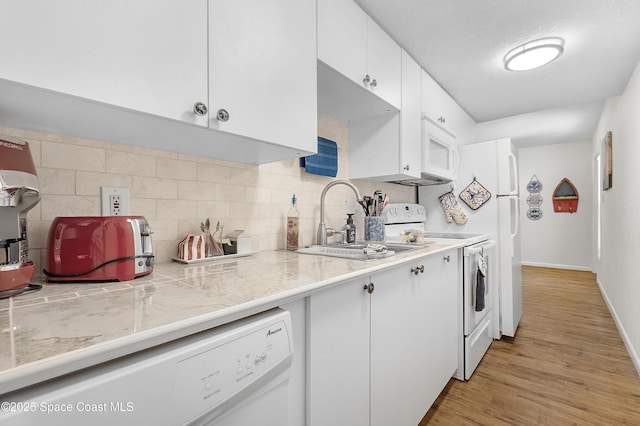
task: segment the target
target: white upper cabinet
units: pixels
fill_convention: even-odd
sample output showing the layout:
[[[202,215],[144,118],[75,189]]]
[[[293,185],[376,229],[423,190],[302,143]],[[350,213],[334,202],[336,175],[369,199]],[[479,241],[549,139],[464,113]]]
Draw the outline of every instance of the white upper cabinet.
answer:
[[[211,0],[209,11],[209,50],[210,54],[209,75],[209,114],[211,128],[235,134],[298,148],[305,151],[313,151],[317,148],[316,23],[316,0]]]
[[[124,0],[68,0],[63,3],[38,0],[2,1],[0,3],[4,18],[0,30],[0,36],[5,42],[0,44],[0,57],[4,58],[0,76],[6,79],[113,105],[206,126],[207,120],[194,114],[193,107],[196,102],[207,102],[207,0],[183,2],[172,0],[138,0],[133,2]]]
[[[404,177],[419,177],[421,170],[421,162],[420,158],[421,148],[421,129],[420,125],[421,111],[421,68],[403,49],[402,54],[402,98],[400,146],[400,169]]]
[[[52,2],[43,0],[0,1],[3,16],[0,37],[11,42],[1,43],[0,89],[4,95],[0,102],[0,125],[46,130],[236,161],[262,163],[309,154],[317,150],[316,27],[316,0],[193,0],[185,2],[178,0],[105,0]]]
[[[379,96],[394,106],[401,107],[401,47],[391,39],[371,18],[367,18],[367,72],[362,83]]]
[[[401,95],[401,49],[353,0],[318,0],[318,59],[360,86],[373,92],[397,109],[400,109]]]
[[[422,110],[428,120],[442,129],[453,137],[460,139],[468,135],[468,129],[476,123],[473,120],[457,103],[427,72],[423,70],[422,75]],[[457,143],[462,144],[473,142],[472,140],[462,140]]]
[[[370,18],[362,10],[353,0],[318,0],[318,34],[317,51],[318,59],[327,64],[351,80],[361,85],[367,72],[367,23]]]
[[[349,172],[351,178],[396,182],[421,177],[421,129],[420,125],[421,111],[420,89],[421,85],[421,68],[403,49],[402,54],[402,90],[401,111],[377,115],[350,123],[349,159],[350,163]]]

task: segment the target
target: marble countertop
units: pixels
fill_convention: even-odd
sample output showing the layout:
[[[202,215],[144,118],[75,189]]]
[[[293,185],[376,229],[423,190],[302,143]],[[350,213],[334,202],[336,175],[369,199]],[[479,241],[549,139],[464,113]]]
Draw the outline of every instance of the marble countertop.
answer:
[[[363,261],[279,251],[258,252],[248,256],[193,264],[171,263],[157,264],[150,275],[126,282],[45,284],[40,291],[0,300],[0,394],[14,390],[230,322],[306,296],[315,291],[351,278],[372,273],[425,255],[434,254],[464,245],[455,241],[437,241],[418,249],[400,253],[387,258]]]

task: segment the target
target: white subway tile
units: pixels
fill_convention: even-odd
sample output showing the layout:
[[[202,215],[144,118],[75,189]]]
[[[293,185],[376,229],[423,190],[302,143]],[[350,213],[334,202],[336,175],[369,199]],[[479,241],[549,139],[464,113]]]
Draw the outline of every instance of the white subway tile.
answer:
[[[155,199],[135,198],[131,198],[131,214],[143,216],[149,220],[153,219],[157,219],[157,202]]]
[[[141,198],[170,199],[178,199],[178,181],[171,179],[166,179],[147,177],[133,176],[133,196]]]
[[[231,168],[226,166],[212,163],[198,163],[197,168],[197,180],[202,182],[223,183],[229,183],[230,181]]]
[[[157,158],[157,177],[165,178],[169,178],[181,180],[196,180],[197,176],[197,163],[195,162],[166,158]]]
[[[156,176],[156,157],[152,156],[118,151],[106,151],[106,172],[111,173],[124,174],[136,176],[147,176],[152,177]]]
[[[197,213],[197,201],[187,200],[157,200],[157,219],[164,220],[184,220],[193,219]]]
[[[76,171],[75,188],[76,195],[85,195],[92,196],[96,195],[100,196],[101,192],[101,187],[106,186],[112,186],[132,188],[133,176],[128,175],[83,171]]]
[[[230,202],[226,201],[198,201],[197,210],[197,217],[203,220],[208,217],[212,220],[224,220],[227,218],[231,217],[231,213]]]
[[[245,191],[246,187],[241,185],[221,184],[215,184],[216,197],[215,198],[216,200],[235,201],[244,201],[246,197],[245,196]]]
[[[42,156],[41,162],[43,167],[76,170],[101,171],[105,171],[105,158],[106,154],[104,149],[73,145],[64,143],[49,142],[43,141],[41,146]]]
[[[215,184],[206,182],[188,181],[184,181],[178,181],[178,198],[188,200],[216,200],[216,189]]]
[[[40,192],[44,194],[69,195],[74,195],[76,191],[76,171],[70,170],[43,168],[37,169]]]
[[[52,195],[45,194],[41,198],[42,208],[42,220],[47,221],[53,220],[56,216],[93,216],[101,214],[100,200],[99,196],[92,197],[86,196]]]

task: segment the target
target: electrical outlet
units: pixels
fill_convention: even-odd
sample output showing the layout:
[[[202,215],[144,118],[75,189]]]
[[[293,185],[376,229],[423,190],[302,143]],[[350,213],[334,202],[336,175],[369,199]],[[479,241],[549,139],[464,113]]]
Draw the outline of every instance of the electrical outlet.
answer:
[[[119,195],[109,195],[109,211],[110,215],[114,216],[118,216],[121,215],[121,196]]]
[[[130,215],[129,190],[127,187],[101,187],[102,211],[102,216],[123,216]]]

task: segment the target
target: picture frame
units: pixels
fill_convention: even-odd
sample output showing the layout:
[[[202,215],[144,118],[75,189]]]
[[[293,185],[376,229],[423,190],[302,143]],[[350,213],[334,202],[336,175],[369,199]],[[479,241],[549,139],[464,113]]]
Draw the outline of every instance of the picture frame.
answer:
[[[604,191],[609,190],[612,186],[613,165],[612,160],[612,146],[613,142],[612,137],[612,132],[608,131],[603,139],[602,146],[602,187]]]

